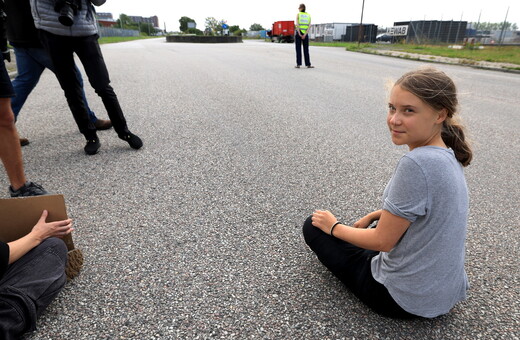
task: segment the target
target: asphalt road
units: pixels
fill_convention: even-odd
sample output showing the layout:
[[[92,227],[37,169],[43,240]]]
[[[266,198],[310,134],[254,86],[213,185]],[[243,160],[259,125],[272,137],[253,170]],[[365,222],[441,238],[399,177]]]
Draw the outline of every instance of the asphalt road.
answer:
[[[161,39],[106,45],[102,49],[116,90],[132,131],[144,138],[144,149],[133,151],[111,131],[100,132],[102,147],[99,155],[87,156],[83,153],[84,138],[79,134],[54,75],[47,70],[22,112],[18,123],[19,133],[32,141],[23,151],[28,179],[40,182],[51,192],[65,194],[69,215],[76,221],[75,242],[85,255],[85,270],[69,284],[39,320],[38,330],[27,339],[401,339],[520,339],[520,317],[519,264],[520,190],[518,183],[520,164],[520,75],[439,64],[459,84],[462,116],[474,143],[475,159],[466,171],[471,200],[466,266],[471,287],[468,300],[457,305],[450,314],[432,320],[398,321],[375,315],[350,294],[318,261],[304,243],[300,224],[316,208],[330,209],[346,224],[379,207],[382,191],[405,148],[392,145],[385,123],[387,83],[423,63],[379,56],[351,53],[340,48],[310,47],[314,69],[295,69],[294,45],[247,41],[242,44],[174,44]],[[107,117],[101,102],[88,87],[90,104],[100,117]],[[8,183],[4,173],[0,173],[1,183]]]

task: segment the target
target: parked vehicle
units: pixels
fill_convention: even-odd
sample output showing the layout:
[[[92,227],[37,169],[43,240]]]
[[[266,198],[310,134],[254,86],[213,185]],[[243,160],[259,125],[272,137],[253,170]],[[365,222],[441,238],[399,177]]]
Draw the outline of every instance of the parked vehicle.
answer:
[[[295,30],[294,21],[278,21],[273,24],[272,29],[268,34],[270,37],[272,42],[286,42],[290,43],[294,42],[294,38]]]
[[[393,36],[386,33],[384,33],[376,36],[376,42],[392,42],[393,40]]]

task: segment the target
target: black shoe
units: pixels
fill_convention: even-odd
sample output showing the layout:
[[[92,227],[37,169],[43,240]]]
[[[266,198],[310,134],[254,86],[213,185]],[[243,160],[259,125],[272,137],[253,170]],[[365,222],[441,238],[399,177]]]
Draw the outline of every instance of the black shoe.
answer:
[[[9,188],[10,196],[13,197],[23,197],[34,196],[45,195],[49,193],[40,185],[36,183],[32,182],[26,182],[23,186],[16,190],[13,189],[11,185]]]
[[[309,68],[313,68],[315,67],[311,65],[309,65],[305,67]]]
[[[93,155],[97,153],[101,145],[98,138],[96,137],[95,137],[91,139],[87,139],[87,142],[84,148],[85,153],[89,155]]]
[[[119,138],[125,141],[129,144],[131,148],[135,149],[139,149],[143,146],[143,142],[142,141],[139,137],[135,135],[130,132],[127,132],[123,135],[119,135]]]
[[[300,65],[296,65],[295,68],[300,68]]]
[[[26,138],[19,138],[20,144],[21,146],[25,146],[29,144],[30,143],[28,139]]]
[[[107,130],[111,128],[112,128],[112,124],[110,120],[97,119],[94,125],[97,130]]]

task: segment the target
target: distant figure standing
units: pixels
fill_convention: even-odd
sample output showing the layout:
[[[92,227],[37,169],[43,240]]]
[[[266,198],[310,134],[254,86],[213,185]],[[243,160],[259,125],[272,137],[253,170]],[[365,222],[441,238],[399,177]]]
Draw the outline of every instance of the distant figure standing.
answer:
[[[299,69],[302,64],[302,56],[301,47],[303,42],[303,50],[305,62],[305,66],[308,68],[312,68],[315,67],[311,65],[309,53],[309,44],[308,31],[311,25],[311,17],[306,11],[306,7],[304,4],[300,4],[299,8],[299,12],[296,19],[295,41],[296,53],[296,59],[297,63],[295,67]]]

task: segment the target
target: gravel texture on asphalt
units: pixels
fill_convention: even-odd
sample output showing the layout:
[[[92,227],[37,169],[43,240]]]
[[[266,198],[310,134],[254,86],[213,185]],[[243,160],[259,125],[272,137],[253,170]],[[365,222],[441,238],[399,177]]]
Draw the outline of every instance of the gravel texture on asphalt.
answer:
[[[351,53],[340,48],[310,47],[314,69],[295,69],[294,45],[249,41],[239,44],[193,44],[165,43],[164,38],[101,46],[113,83],[131,130],[143,138],[144,148],[132,151],[112,130],[99,132],[102,145],[99,154],[90,157],[83,153],[84,140],[76,127],[54,75],[47,70],[22,111],[17,124],[20,134],[32,142],[22,150],[28,179],[41,183],[50,192],[64,194],[70,216],[75,222],[74,242],[85,254],[85,268],[64,290],[40,318],[37,330],[25,339],[449,339],[520,339],[520,316],[519,265],[520,187],[518,183],[520,164],[520,76],[439,64],[459,85],[462,117],[474,143],[475,159],[466,171],[471,203],[468,231],[466,267],[471,287],[467,301],[458,304],[450,314],[430,320],[401,321],[378,316],[365,307],[328,272],[305,245],[301,232],[302,221],[315,209],[329,209],[347,224],[380,207],[382,192],[405,148],[393,146],[385,123],[387,83],[423,63],[371,55]],[[91,87],[86,88],[90,105],[101,119],[107,114]],[[2,170],[0,180],[7,189],[7,178]]]

